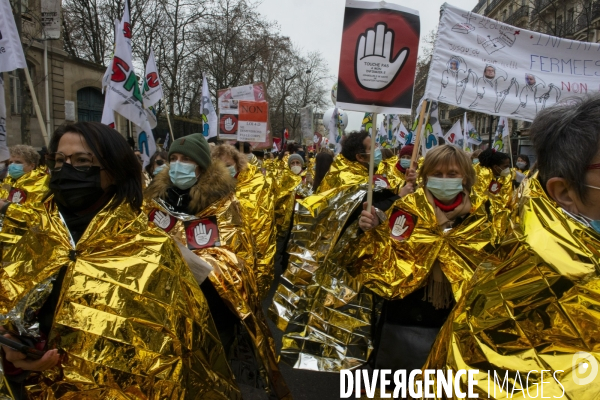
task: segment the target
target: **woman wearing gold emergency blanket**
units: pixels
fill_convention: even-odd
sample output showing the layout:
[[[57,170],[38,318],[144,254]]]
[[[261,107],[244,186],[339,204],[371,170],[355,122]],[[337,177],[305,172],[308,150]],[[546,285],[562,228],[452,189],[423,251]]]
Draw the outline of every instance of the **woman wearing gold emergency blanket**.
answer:
[[[274,398],[287,398],[291,395],[278,368],[273,339],[262,311],[256,279],[255,261],[256,257],[252,238],[236,194],[236,181],[230,172],[220,160],[212,160],[209,145],[200,133],[176,139],[169,148],[169,167],[158,174],[145,192],[145,207],[149,220],[161,228],[183,246],[188,259],[199,258],[211,265],[213,269],[201,286],[206,297],[227,355],[227,360],[242,391],[265,390]]]
[[[517,193],[518,205],[513,215],[511,231],[493,258],[479,265],[475,277],[438,337],[425,368],[438,369],[477,369],[480,373],[474,376],[479,382],[475,389],[480,397],[542,398],[554,398],[589,400],[600,398],[599,372],[600,356],[600,236],[600,97],[594,97],[572,104],[558,105],[540,112],[529,131],[537,155],[538,175],[523,182]],[[494,381],[495,373],[501,386],[507,380],[504,393]]]
[[[5,337],[47,352],[37,361],[3,345],[4,376],[0,393],[16,399],[170,399],[237,399],[241,398],[203,294],[173,241],[159,229],[149,227],[146,216],[142,212],[141,167],[122,136],[100,123],[78,123],[54,134],[50,146],[49,166],[52,172],[50,188],[53,195],[40,204],[2,204],[3,219],[0,235],[3,262],[0,271],[0,320]]]
[[[45,167],[39,165],[39,155],[33,147],[25,145],[17,145],[9,148],[10,156],[8,170],[8,174],[0,186],[0,199],[4,200],[17,204],[40,202],[46,198],[49,192],[48,185],[50,177],[46,172]]]
[[[429,152],[420,170],[423,186],[398,200],[388,209],[386,214],[363,211],[357,224],[350,225],[322,267],[315,275],[307,290],[311,299],[305,310],[297,310],[297,316],[306,311],[311,315],[300,324],[294,316],[285,336],[283,352],[296,353],[299,360],[316,359],[311,368],[332,371],[360,366],[360,360],[371,359],[376,368],[411,369],[421,367],[428,356],[432,343],[455,303],[461,298],[478,264],[489,256],[499,238],[487,209],[487,202],[472,190],[475,179],[471,161],[467,154],[454,146],[441,146]],[[384,300],[382,315],[377,320],[376,304]]]

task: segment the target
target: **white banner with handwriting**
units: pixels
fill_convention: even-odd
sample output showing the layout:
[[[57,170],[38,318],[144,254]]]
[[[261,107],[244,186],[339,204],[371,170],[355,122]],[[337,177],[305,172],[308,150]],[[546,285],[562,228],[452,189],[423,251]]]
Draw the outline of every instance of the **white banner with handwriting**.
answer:
[[[462,10],[446,3],[440,23],[425,94],[426,98],[484,113],[523,120],[532,121],[538,112],[558,102],[600,91],[600,44],[575,41],[556,37],[511,26],[468,11]]]

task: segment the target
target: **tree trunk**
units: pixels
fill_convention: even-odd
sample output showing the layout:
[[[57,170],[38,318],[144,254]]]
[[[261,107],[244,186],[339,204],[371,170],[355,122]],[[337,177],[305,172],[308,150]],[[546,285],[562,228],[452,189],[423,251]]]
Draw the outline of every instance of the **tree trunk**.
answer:
[[[23,69],[19,69],[18,72],[20,84],[21,98],[21,143],[27,145],[31,145],[31,139],[30,124],[33,107],[33,104],[29,89],[26,80],[25,73]]]

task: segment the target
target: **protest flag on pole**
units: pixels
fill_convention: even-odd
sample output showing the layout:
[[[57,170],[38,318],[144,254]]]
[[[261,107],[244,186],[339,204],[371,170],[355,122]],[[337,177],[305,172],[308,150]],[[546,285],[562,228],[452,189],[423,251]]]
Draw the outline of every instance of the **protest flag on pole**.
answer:
[[[13,15],[9,0],[0,0],[0,48],[4,50],[0,54],[0,72],[11,71],[21,68],[26,69],[27,65],[23,51],[15,21]]]
[[[153,50],[151,47],[149,57],[146,64],[145,75],[142,90],[143,102],[145,108],[149,108],[157,104],[164,96],[163,90],[159,73],[158,73]]]
[[[135,124],[141,126],[147,121],[148,117],[143,105],[143,100],[132,60],[131,35],[132,34],[129,15],[128,2],[125,2],[125,7],[122,20],[120,22],[116,37],[115,54],[112,61],[112,70],[105,101],[108,101],[111,106],[115,111]]]
[[[444,136],[445,141],[450,144],[457,146],[461,148],[463,147],[464,140],[463,139],[463,134],[461,124],[459,119]]]

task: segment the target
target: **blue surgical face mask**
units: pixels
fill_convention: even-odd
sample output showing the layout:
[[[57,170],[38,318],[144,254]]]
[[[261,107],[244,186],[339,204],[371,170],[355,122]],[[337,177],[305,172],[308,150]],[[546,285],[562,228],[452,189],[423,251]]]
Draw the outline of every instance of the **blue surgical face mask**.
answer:
[[[154,169],[153,174],[155,176],[159,174],[166,166],[165,164],[159,166]]]
[[[472,163],[475,165],[479,163],[479,159],[477,158],[476,158],[472,160]]]
[[[10,177],[14,179],[18,179],[25,174],[23,167],[23,164],[21,164],[11,163],[8,167],[8,173]]]
[[[407,169],[410,167],[411,163],[411,159],[400,159],[400,164],[402,168]]]
[[[231,177],[235,177],[237,173],[235,166],[229,166],[227,167],[231,176]]]
[[[374,162],[376,168],[381,162],[382,160],[382,154],[380,149],[375,149],[374,158]]]
[[[184,163],[177,161],[170,163],[169,176],[174,185],[178,188],[184,190],[191,188],[197,181],[198,177],[197,179],[195,172],[196,168],[195,164],[188,163]]]
[[[426,188],[431,192],[433,196],[439,200],[445,201],[449,201],[455,199],[458,194],[464,190],[462,184],[463,178],[444,178],[428,177]]]

